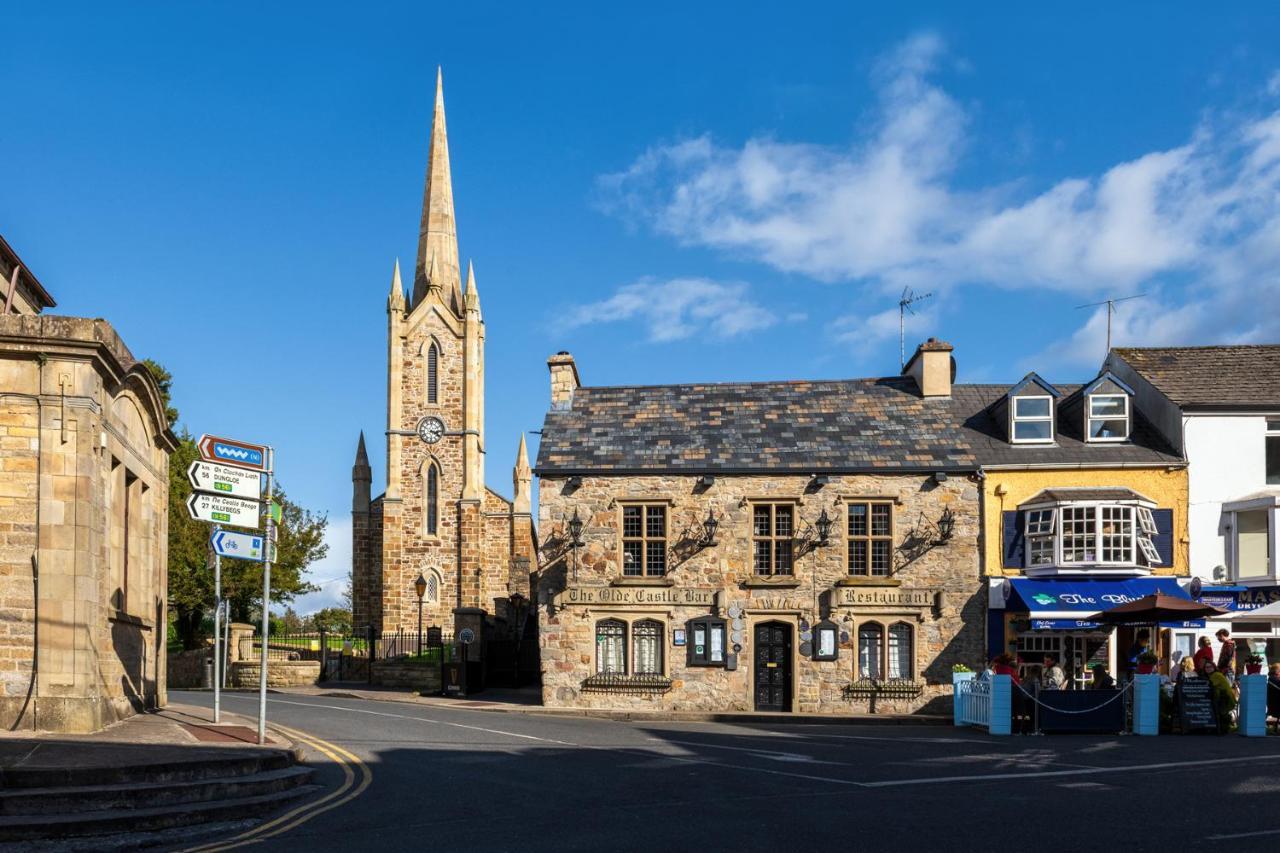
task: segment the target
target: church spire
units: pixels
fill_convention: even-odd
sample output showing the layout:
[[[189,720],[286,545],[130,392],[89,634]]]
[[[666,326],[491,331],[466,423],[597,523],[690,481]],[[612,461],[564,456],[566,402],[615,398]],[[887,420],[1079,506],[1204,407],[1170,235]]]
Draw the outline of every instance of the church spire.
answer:
[[[531,513],[531,487],[532,473],[529,463],[525,436],[522,431],[519,444],[516,463],[513,470],[514,497],[512,510],[516,513]]]
[[[428,290],[429,281],[452,297],[452,307],[460,313],[461,308],[459,263],[443,94],[442,73],[438,67],[435,101],[425,185],[413,295],[413,306],[417,306]],[[438,280],[429,274],[433,260],[438,269]]]
[[[464,311],[476,310],[479,313],[480,307],[478,292],[476,285],[473,264],[469,260],[467,274],[466,285],[463,297]]]
[[[371,469],[367,455],[363,431],[361,431],[352,472],[353,496],[352,513],[368,513],[371,497]]]

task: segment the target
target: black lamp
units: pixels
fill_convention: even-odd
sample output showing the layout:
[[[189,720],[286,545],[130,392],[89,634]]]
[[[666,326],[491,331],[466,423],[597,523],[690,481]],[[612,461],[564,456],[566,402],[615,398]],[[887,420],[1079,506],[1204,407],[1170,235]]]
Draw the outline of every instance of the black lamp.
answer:
[[[581,536],[583,527],[583,523],[579,516],[577,508],[575,508],[574,514],[568,523],[568,530],[571,541],[574,547],[579,547],[582,543]]]
[[[938,528],[941,540],[945,542],[950,540],[954,533],[955,515],[948,506],[943,512],[938,521]]]
[[[819,544],[824,545],[829,544],[832,525],[833,521],[824,508],[816,522],[816,526],[819,537]]]
[[[719,520],[714,516],[713,510],[709,508],[707,518],[701,523],[704,530],[703,546],[715,545],[715,536],[718,529]]]
[[[414,588],[418,598],[418,609],[417,654],[420,657],[422,653],[422,614],[424,598],[428,583],[421,571],[414,583]]]

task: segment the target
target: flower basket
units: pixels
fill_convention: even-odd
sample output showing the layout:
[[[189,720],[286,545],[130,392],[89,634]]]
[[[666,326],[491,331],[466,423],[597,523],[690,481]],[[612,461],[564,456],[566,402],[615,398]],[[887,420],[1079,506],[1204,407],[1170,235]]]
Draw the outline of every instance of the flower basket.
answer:
[[[1143,675],[1152,674],[1155,669],[1155,664],[1145,663],[1139,663],[1137,666],[1137,673]]]
[[[1245,667],[1247,674],[1260,674],[1262,670],[1262,664],[1258,663],[1247,663]]]

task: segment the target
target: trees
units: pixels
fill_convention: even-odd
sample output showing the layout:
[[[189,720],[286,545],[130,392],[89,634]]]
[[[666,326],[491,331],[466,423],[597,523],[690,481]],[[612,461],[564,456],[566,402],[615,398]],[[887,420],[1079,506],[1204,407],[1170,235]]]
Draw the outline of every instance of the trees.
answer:
[[[169,459],[169,602],[177,632],[185,648],[195,648],[201,640],[201,622],[214,608],[213,561],[209,546],[210,526],[191,519],[185,506],[192,490],[185,471],[199,456],[194,437],[184,429],[179,436],[179,446]],[[282,506],[282,518],[278,526],[277,559],[272,568],[271,600],[274,605],[287,604],[297,596],[317,589],[304,578],[308,566],[328,553],[324,538],[327,516],[315,514],[291,501],[277,480],[274,499]],[[248,621],[261,612],[262,563],[228,559],[222,561],[222,586],[224,599],[229,600],[232,620]],[[158,382],[169,417],[176,421],[178,413],[169,400],[172,377],[161,365],[149,360],[146,364]]]

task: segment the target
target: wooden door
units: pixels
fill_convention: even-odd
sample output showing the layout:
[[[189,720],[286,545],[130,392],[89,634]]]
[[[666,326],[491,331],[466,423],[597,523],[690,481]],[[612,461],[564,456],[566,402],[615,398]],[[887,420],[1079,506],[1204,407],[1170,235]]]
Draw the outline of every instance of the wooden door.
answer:
[[[754,636],[754,663],[755,711],[791,711],[792,657],[792,626],[782,622],[767,622],[755,625]]]

